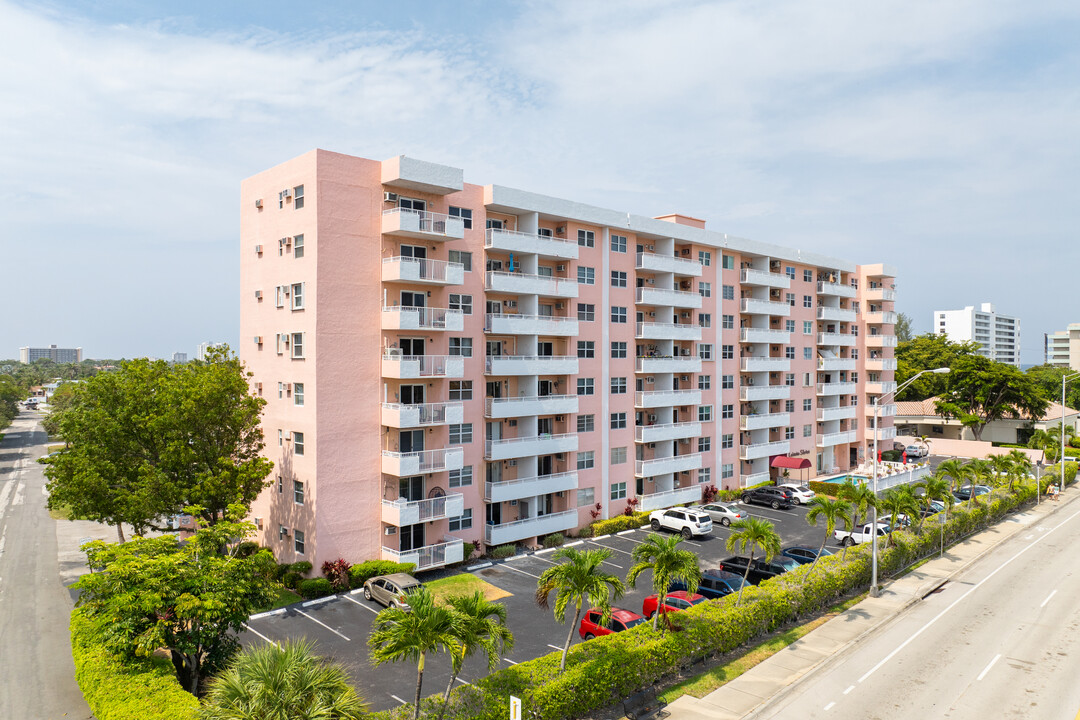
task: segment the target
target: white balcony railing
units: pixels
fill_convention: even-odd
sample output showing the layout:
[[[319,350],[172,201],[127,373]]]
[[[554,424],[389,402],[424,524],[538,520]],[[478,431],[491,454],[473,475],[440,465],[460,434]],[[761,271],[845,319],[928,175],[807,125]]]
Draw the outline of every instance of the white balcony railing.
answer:
[[[851,382],[831,382],[829,383],[818,383],[816,389],[816,393],[819,397],[824,396],[830,396],[853,393],[857,391],[857,383]]]
[[[819,371],[831,371],[852,370],[856,370],[857,360],[850,358],[843,358],[838,357],[834,358],[819,358],[817,366]]]
[[[408,501],[402,497],[393,501],[382,499],[382,522],[398,527],[403,527],[423,522],[429,522],[450,517],[458,517],[464,513],[464,497],[460,492],[437,497],[428,498],[416,501]]]
[[[434,378],[460,378],[464,376],[464,357],[458,356],[403,356],[398,350],[388,349],[384,354],[382,360],[382,376],[386,378],[405,379]]]
[[[820,448],[829,447],[856,442],[857,438],[857,433],[853,430],[819,435],[817,437],[816,446]]]
[[[896,298],[896,294],[895,290],[889,289],[882,287],[875,288],[867,288],[865,291],[865,299],[869,301],[894,302]]]
[[[895,325],[897,320],[897,313],[892,311],[868,311],[864,313],[866,322],[870,324],[882,324]]]
[[[698,469],[702,467],[703,459],[701,452],[689,454],[635,461],[635,477],[650,477]]]
[[[406,257],[397,257],[383,258],[382,265],[382,282],[396,282],[441,285],[459,285],[464,283],[464,265],[460,263],[452,263],[433,259]]]
[[[494,292],[502,292],[518,294],[532,294],[546,297],[565,298],[570,299],[578,297],[579,284],[574,280],[548,276],[509,272],[488,271],[485,276],[486,290]]]
[[[461,446],[452,447],[406,453],[391,451],[382,451],[382,472],[398,477],[408,477],[416,475],[463,469],[464,463],[464,452]]]
[[[785,344],[789,343],[791,333],[785,330],[778,330],[763,328],[740,328],[740,342],[745,343],[758,343]]]
[[[463,561],[463,548],[464,542],[460,539],[449,538],[445,542],[407,550],[397,550],[382,546],[382,559],[400,563],[410,563],[415,564],[417,570],[426,570],[454,564]]]
[[[485,543],[489,545],[498,545],[515,542],[537,536],[574,529],[578,523],[578,510],[568,510],[561,512],[548,514],[535,517],[497,524],[485,524]]]
[[[663,306],[669,306],[683,308],[698,309],[702,307],[703,297],[698,293],[663,288],[645,287],[638,287],[636,291],[636,303],[640,305]]]
[[[576,471],[547,475],[512,479],[485,483],[485,499],[490,502],[502,502],[552,493],[577,489],[578,475]]]
[[[639,252],[636,256],[636,269],[655,272],[670,272],[678,275],[700,277],[703,273],[703,266],[697,261],[670,256],[647,252]]]
[[[778,316],[789,316],[791,312],[791,305],[786,302],[781,302],[750,298],[744,298],[741,302],[741,312],[744,314],[756,314]]]
[[[494,440],[486,440],[485,445],[485,457],[489,460],[501,460],[569,452],[575,452],[578,447],[578,436],[575,432],[566,434],[550,434]]]
[[[857,413],[857,406],[842,406],[844,407],[826,408],[818,408],[816,418],[818,422],[824,422],[848,419],[854,418]]]
[[[845,333],[819,333],[817,337],[817,344],[820,346],[854,346],[859,336]]]
[[[668,508],[686,503],[700,502],[702,497],[702,486],[696,484],[670,490],[638,495],[639,504],[637,509],[641,511],[648,511]]]
[[[576,318],[548,316],[540,315],[508,314],[488,313],[486,317],[485,331],[496,334],[572,336],[578,334],[578,322]]]
[[[856,288],[850,285],[846,285],[838,283],[819,281],[817,285],[817,292],[821,295],[830,295],[845,298],[854,298],[856,295]]]
[[[382,317],[382,330],[442,330],[454,332],[460,332],[464,330],[464,312],[457,310],[428,307],[390,306],[383,308]]]
[[[741,270],[741,281],[742,285],[763,286],[786,289],[790,287],[790,279],[785,273],[775,273],[768,271],[747,268]]]
[[[750,460],[788,453],[790,450],[790,441],[784,441],[772,442],[743,445],[739,447],[739,456],[741,460]]]
[[[547,415],[570,414],[578,412],[579,397],[575,395],[563,395],[527,396],[504,398],[486,398],[485,415],[493,419]]]
[[[702,423],[698,422],[681,422],[636,426],[636,441],[640,443],[652,443],[697,437],[701,435]]]
[[[702,331],[699,326],[686,323],[664,323],[642,322],[636,324],[636,339],[664,339],[690,341],[701,341]]]
[[[857,319],[857,315],[855,311],[850,309],[827,307],[819,307],[817,311],[817,319],[824,321],[853,322]]]
[[[786,399],[790,397],[792,388],[786,385],[763,385],[761,386],[744,386],[740,388],[740,400],[745,402]]]
[[[459,217],[454,217],[444,214],[401,208],[393,208],[384,211],[382,217],[382,233],[391,235],[430,240],[448,240],[464,238],[464,220]]]
[[[897,368],[897,360],[894,358],[866,358],[864,362],[865,369],[869,371],[895,371]]]
[[[384,426],[404,429],[464,422],[464,404],[460,402],[436,403],[416,404],[382,403],[382,422]]]
[[[578,358],[574,356],[528,356],[505,355],[501,356],[488,356],[485,361],[485,374],[503,376],[542,375],[574,375],[578,373]]]
[[[747,356],[741,358],[740,368],[742,372],[774,372],[789,371],[791,367],[791,360],[779,357],[759,357]]]
[[[766,414],[742,415],[740,418],[740,429],[748,431],[789,426],[791,417],[789,413],[768,413]]]
[[[543,236],[500,229],[490,229],[486,230],[485,248],[523,254],[534,254],[546,257],[560,259],[578,259],[579,247],[575,241],[549,236]]]
[[[882,418],[895,416],[897,411],[896,404],[888,404],[880,405],[880,411],[877,415]],[[870,418],[873,418],[875,414],[875,406],[873,403],[869,403],[863,406],[865,415]]]
[[[891,393],[895,391],[897,387],[897,383],[893,381],[881,382],[883,381],[867,381],[865,384],[865,391],[870,394],[877,395],[883,395],[887,393]]]
[[[894,335],[872,334],[865,335],[865,345],[868,347],[875,347],[879,348],[888,347],[896,347],[897,343],[897,339]]]
[[[740,476],[740,487],[745,488],[757,485],[771,480],[770,472],[766,471],[756,473],[743,475]]]
[[[667,356],[637,357],[636,362],[636,373],[658,373],[691,374],[700,372],[702,368],[702,360],[697,356],[687,355],[689,356]]]
[[[701,404],[702,391],[694,389],[681,390],[639,391],[635,393],[635,408],[654,408],[659,407],[697,405]]]
[[[878,431],[878,441],[894,439],[896,436],[896,430],[895,426],[890,426],[888,427],[881,427]],[[873,437],[873,431],[871,430],[866,433],[871,440]]]

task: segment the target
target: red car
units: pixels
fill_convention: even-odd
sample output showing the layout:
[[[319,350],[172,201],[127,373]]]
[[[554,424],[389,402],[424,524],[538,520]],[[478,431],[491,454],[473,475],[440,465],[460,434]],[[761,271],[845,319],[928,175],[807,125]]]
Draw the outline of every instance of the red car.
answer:
[[[611,609],[611,619],[606,623],[602,623],[602,611],[598,608],[592,608],[585,613],[580,623],[579,634],[583,640],[588,640],[597,636],[608,635],[614,632],[619,632],[646,622],[644,617],[631,611],[615,607]]]
[[[686,609],[691,606],[699,604],[705,601],[704,596],[695,593],[691,595],[685,591],[671,591],[666,595],[662,612],[672,612]],[[654,594],[647,597],[643,600],[642,614],[650,620],[657,610],[658,600],[658,595]]]

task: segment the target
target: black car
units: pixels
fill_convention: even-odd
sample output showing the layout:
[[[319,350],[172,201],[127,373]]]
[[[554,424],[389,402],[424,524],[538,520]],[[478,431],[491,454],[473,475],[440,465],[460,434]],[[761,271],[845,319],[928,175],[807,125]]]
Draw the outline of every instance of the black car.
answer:
[[[708,599],[721,598],[738,591],[745,583],[742,576],[717,568],[710,568],[702,571],[702,576],[696,592]],[[680,581],[674,581],[670,584],[669,591],[687,590],[686,585]]]
[[[751,503],[770,506],[774,509],[789,508],[793,506],[793,500],[790,491],[776,487],[767,487],[762,487],[745,490],[741,497],[743,503],[751,504]]]
[[[811,564],[819,554],[822,556],[832,555],[833,551],[827,547],[823,548],[800,545],[793,545],[785,548],[781,551],[781,555],[792,559],[801,564]]]
[[[966,485],[957,489],[953,493],[954,497],[960,501],[966,501],[971,499],[972,493],[972,488],[974,488],[974,493],[976,497],[991,493],[991,488],[985,485]]]
[[[799,563],[791,558],[783,556],[778,556],[769,561],[756,558],[752,561],[747,579],[752,584],[757,584],[799,567]],[[748,558],[740,556],[734,556],[721,561],[720,569],[742,576],[746,573]]]

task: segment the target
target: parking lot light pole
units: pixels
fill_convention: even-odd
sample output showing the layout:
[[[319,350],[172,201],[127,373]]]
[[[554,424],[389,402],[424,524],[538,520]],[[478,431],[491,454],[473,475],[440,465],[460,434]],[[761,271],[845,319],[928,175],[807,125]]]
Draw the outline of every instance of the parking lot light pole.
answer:
[[[923,374],[929,373],[938,374],[944,374],[950,372],[950,368],[944,367],[935,369],[928,369],[921,371],[910,378],[894,390],[876,397],[874,401],[873,452],[873,470],[872,475],[874,496],[876,501],[878,490],[879,469],[878,454],[878,432],[880,416],[881,400],[891,395],[895,398],[896,395]],[[878,583],[878,521],[876,503],[872,508],[872,578],[870,590],[870,597],[880,597],[880,589]]]
[[[1065,396],[1067,382],[1080,377],[1080,372],[1062,376],[1062,399],[1061,424],[1060,428],[1061,434],[1061,453],[1059,457],[1060,469],[1060,480],[1059,495],[1064,492],[1065,478]]]

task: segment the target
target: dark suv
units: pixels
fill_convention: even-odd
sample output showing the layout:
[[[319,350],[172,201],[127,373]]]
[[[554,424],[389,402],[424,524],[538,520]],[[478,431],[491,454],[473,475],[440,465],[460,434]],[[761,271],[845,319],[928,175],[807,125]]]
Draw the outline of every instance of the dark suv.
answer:
[[[753,559],[747,579],[752,584],[757,584],[788,571],[799,568],[799,563],[790,557],[778,556],[769,561],[757,558]],[[721,569],[742,576],[746,573],[748,558],[740,556],[734,556],[721,561]]]
[[[767,487],[754,488],[744,491],[741,497],[743,503],[751,504],[751,503],[770,506],[774,509],[778,509],[782,508],[787,509],[793,506],[793,502],[792,497],[790,492],[782,488],[765,486]]]

